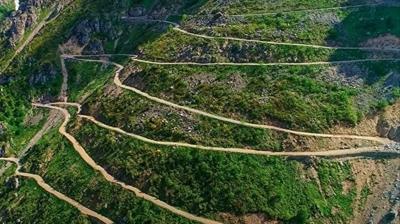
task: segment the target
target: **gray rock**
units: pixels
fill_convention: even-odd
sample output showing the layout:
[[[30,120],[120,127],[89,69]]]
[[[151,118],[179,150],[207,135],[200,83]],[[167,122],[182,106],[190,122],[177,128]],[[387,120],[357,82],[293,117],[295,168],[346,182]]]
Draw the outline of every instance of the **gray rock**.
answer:
[[[57,72],[52,64],[44,64],[41,69],[37,72],[31,75],[29,79],[29,83],[31,86],[38,85],[43,85],[56,78],[56,76]]]
[[[100,40],[96,39],[95,40],[91,40],[88,44],[83,51],[84,54],[103,54],[104,52],[103,46]]]
[[[129,9],[128,14],[129,16],[134,17],[139,17],[144,16],[146,15],[146,11],[145,7],[141,6],[136,6],[134,7]]]
[[[11,76],[4,75],[0,75],[0,85],[5,85],[11,82],[13,79]]]

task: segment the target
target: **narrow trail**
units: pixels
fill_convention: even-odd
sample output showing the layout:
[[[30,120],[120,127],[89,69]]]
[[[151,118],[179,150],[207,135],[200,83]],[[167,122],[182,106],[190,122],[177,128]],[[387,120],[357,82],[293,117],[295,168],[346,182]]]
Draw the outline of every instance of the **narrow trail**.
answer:
[[[255,63],[246,63],[226,62],[208,63],[186,62],[156,62],[132,57],[132,60],[137,62],[142,63],[157,65],[185,65],[208,66],[214,66],[218,65],[223,66],[298,66],[321,65],[326,65],[345,64],[365,62],[379,62],[386,61],[390,62],[391,61],[393,62],[400,61],[400,58],[373,59],[360,59],[340,61],[320,62],[305,62],[293,63],[289,62]]]
[[[286,14],[294,13],[309,12],[321,11],[340,10],[353,9],[367,7],[372,7],[384,5],[383,3],[378,3],[374,4],[363,4],[346,6],[328,7],[324,8],[308,9],[303,9],[287,11],[273,12],[262,12],[254,13],[234,14],[230,14],[224,16],[233,17],[237,17],[256,16],[265,16],[269,15]]]
[[[70,55],[69,57],[78,60],[90,62],[104,63],[113,65],[118,68],[115,75],[114,79],[114,83],[118,86],[124,89],[129,90],[149,100],[178,109],[184,110],[192,113],[208,117],[214,119],[234,124],[255,128],[262,129],[267,129],[302,136],[316,137],[329,138],[335,138],[352,139],[367,140],[377,142],[383,144],[388,144],[393,142],[386,138],[384,138],[373,136],[345,135],[347,134],[330,134],[314,133],[298,131],[282,128],[270,125],[257,124],[240,121],[209,113],[201,110],[195,109],[185,106],[179,105],[169,101],[156,97],[152,96],[133,87],[125,85],[120,80],[119,76],[121,72],[124,68],[122,65],[102,59],[98,60],[92,59],[84,59],[76,58]]]
[[[43,126],[33,137],[24,148],[23,150],[18,153],[18,158],[23,158],[33,146],[37,144],[37,143],[50,129],[54,127],[60,118],[59,114],[55,111],[50,111],[49,117],[48,117],[46,122]],[[8,163],[6,165],[1,168],[0,169],[0,176],[2,176],[7,169],[12,165]]]
[[[234,148],[214,147],[177,142],[159,141],[151,139],[135,134],[125,131],[120,128],[111,126],[104,123],[98,120],[92,116],[84,115],[79,114],[81,110],[81,104],[77,103],[67,102],[53,102],[46,105],[54,106],[52,105],[61,106],[72,106],[78,108],[78,116],[81,118],[88,120],[98,126],[105,129],[122,134],[141,141],[152,144],[159,145],[177,147],[184,147],[204,150],[247,154],[270,156],[279,156],[302,157],[307,156],[314,157],[324,157],[347,156],[352,157],[361,155],[367,153],[378,153],[382,152],[389,153],[395,155],[400,155],[400,151],[392,150],[385,150],[384,147],[371,147],[355,148],[343,150],[315,151],[293,152],[279,152],[260,150],[255,150],[243,148]]]
[[[61,200],[71,205],[77,209],[83,214],[93,217],[101,221],[106,224],[110,224],[114,222],[102,215],[84,206],[78,202],[61,193],[57,191],[45,182],[43,178],[41,176],[29,173],[20,172],[21,166],[19,162],[19,159],[15,158],[0,158],[1,161],[9,162],[14,163],[17,165],[17,170],[15,171],[15,175],[35,180],[38,185],[47,192],[51,194]]]
[[[122,134],[141,141],[152,144],[158,145],[178,147],[184,147],[204,150],[224,152],[233,153],[250,154],[254,155],[275,156],[303,157],[307,156],[308,157],[321,157],[344,156],[356,156],[361,155],[367,153],[377,153],[382,152],[400,155],[400,151],[394,151],[386,150],[382,147],[375,147],[355,148],[343,150],[316,151],[292,152],[280,152],[268,151],[256,150],[241,148],[233,148],[213,147],[198,145],[191,144],[178,142],[172,142],[158,141],[147,138],[142,136],[127,132],[119,128],[108,125],[96,120],[93,116],[79,115],[79,117],[83,118],[90,121],[100,127],[108,130]]]
[[[188,62],[164,62],[152,61],[138,58],[138,55],[134,54],[107,54],[89,55],[91,54],[85,55],[71,55],[67,54],[61,56],[65,59],[85,60],[89,61],[92,59],[85,59],[91,57],[105,57],[120,56],[124,56],[131,57],[131,60],[136,62],[141,63],[156,65],[183,65],[206,66],[299,66],[322,65],[348,64],[354,63],[371,62],[395,62],[400,61],[400,58],[370,59],[357,59],[353,60],[333,61],[323,62],[325,61],[315,62],[282,62],[260,63],[256,63],[246,62],[242,63],[238,62],[220,62],[210,63]],[[100,62],[97,60],[92,60],[92,62]]]
[[[33,106],[51,109],[55,109],[61,111],[65,117],[64,121],[60,127],[59,132],[63,135],[70,141],[74,148],[79,154],[83,160],[95,170],[102,174],[105,179],[110,182],[118,185],[125,189],[135,193],[136,197],[141,198],[154,204],[159,207],[163,208],[177,215],[181,216],[190,220],[202,223],[209,224],[215,224],[220,223],[212,220],[197,216],[172,206],[150,195],[143,193],[139,189],[132,186],[126,184],[116,179],[107,172],[104,168],[99,165],[87,154],[85,150],[75,138],[70,134],[66,130],[67,125],[71,117],[68,111],[62,108],[49,105],[41,104],[34,103]]]
[[[303,47],[307,47],[319,49],[342,50],[353,50],[376,51],[400,52],[400,49],[395,48],[375,47],[340,47],[326,46],[310,44],[293,43],[285,42],[268,41],[262,40],[251,39],[232,37],[224,37],[210,36],[202,34],[198,34],[190,32],[186,30],[181,29],[179,24],[174,22],[162,20],[153,19],[149,19],[145,17],[127,17],[125,16],[121,18],[125,20],[138,21],[154,23],[162,23],[172,25],[174,30],[190,36],[207,39],[212,40],[227,40],[245,42],[265,44],[276,45],[290,46]]]

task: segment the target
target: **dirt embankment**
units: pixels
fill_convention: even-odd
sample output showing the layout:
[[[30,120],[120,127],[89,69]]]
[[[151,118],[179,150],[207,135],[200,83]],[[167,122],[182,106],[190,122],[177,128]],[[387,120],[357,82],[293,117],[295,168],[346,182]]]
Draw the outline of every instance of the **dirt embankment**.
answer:
[[[351,133],[359,135],[378,136],[384,138],[388,138],[394,141],[400,142],[400,101],[389,107],[384,111],[371,116],[367,117],[360,123],[354,127],[347,127],[339,126],[332,129],[331,130],[332,133],[338,133],[349,134]]]
[[[400,159],[395,159],[391,160],[380,161],[374,160],[362,160],[351,161],[353,173],[354,172],[357,195],[354,207],[354,217],[351,223],[357,224],[360,223],[380,223],[393,209],[393,201],[391,197],[398,187],[396,184],[399,177],[400,163]]]

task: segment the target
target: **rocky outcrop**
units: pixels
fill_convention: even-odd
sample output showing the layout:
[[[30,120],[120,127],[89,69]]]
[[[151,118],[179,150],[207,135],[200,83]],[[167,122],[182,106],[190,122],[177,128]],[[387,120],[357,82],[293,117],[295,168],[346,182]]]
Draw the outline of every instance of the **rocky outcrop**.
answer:
[[[0,75],[0,87],[1,85],[5,85],[7,84],[13,80],[13,77],[4,75]]]
[[[400,124],[397,124],[381,118],[378,123],[378,132],[382,137],[386,137],[392,140],[400,142]]]
[[[15,11],[0,24],[0,38],[4,40],[7,45],[6,47],[15,47],[18,43],[23,37],[26,32],[37,24],[38,22],[39,13],[42,9],[50,7],[56,4],[60,6],[67,4],[73,0],[61,0],[57,1],[53,0],[26,0],[20,2],[19,10]]]
[[[101,41],[97,39],[93,39],[95,40],[90,40],[90,41],[86,46],[83,51],[83,54],[90,54],[88,55],[95,54],[104,54],[104,51],[103,46]]]
[[[144,5],[140,4],[133,5],[132,7],[127,10],[126,14],[131,17],[143,17],[145,16],[149,18],[158,19],[164,19],[171,15],[176,15],[180,14],[179,12],[187,3],[188,5],[188,1],[182,0],[170,0],[166,1],[154,1],[153,5],[145,7]]]
[[[55,79],[57,74],[57,72],[52,64],[44,64],[41,69],[37,72],[32,74],[29,79],[29,83],[31,86],[38,85],[44,85],[50,81]]]
[[[91,20],[83,20],[73,29],[72,34],[68,42],[69,48],[73,47],[76,48],[82,48],[85,54],[99,54],[104,53],[103,45],[103,41],[107,40],[111,41],[117,39],[118,35],[117,29],[113,27],[112,23],[106,19],[102,20],[96,18]],[[101,34],[101,39],[97,38],[99,37],[93,38],[96,34]],[[64,49],[68,52],[69,49]]]
[[[389,108],[385,113],[380,116],[377,125],[377,131],[381,137],[386,137],[390,139],[395,141],[400,142],[400,103],[397,103]]]
[[[132,7],[128,11],[128,15],[132,17],[141,17],[146,15],[147,11],[145,7],[140,5]]]

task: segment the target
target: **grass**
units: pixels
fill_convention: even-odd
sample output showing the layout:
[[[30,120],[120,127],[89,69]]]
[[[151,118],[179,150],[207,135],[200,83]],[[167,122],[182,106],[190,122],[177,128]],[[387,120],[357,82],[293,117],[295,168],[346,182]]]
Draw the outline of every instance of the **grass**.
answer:
[[[0,179],[0,196],[2,199],[0,202],[0,208],[2,212],[1,217],[3,222],[8,223],[13,223],[17,221],[24,223],[28,223],[35,219],[35,223],[76,223],[85,224],[94,223],[89,218],[82,215],[78,210],[66,203],[54,197],[46,192],[31,179],[19,178],[19,186],[16,190],[11,183],[12,183],[14,179],[12,175],[17,167],[13,164]]]
[[[22,128],[22,130],[16,130],[15,133],[16,133],[13,140],[12,144],[11,151],[9,151],[9,154],[16,156],[20,150],[21,151],[24,148],[37,132],[42,128],[44,124],[47,120],[49,113],[45,110],[40,109],[38,110],[33,110],[31,113],[33,114],[28,115],[29,117],[40,116],[41,119],[33,124],[24,124]]]
[[[13,0],[8,0],[4,1],[0,6],[0,22],[6,17],[8,13],[10,13],[13,9],[14,11],[14,5]]]
[[[68,82],[68,97],[71,102],[78,102],[91,95],[95,91],[105,85],[105,84],[114,73],[114,67],[112,66],[103,65],[99,63],[88,62],[74,61],[67,61],[66,65],[68,72],[69,77]]]
[[[47,119],[48,111],[42,110],[31,110],[22,116],[25,121],[23,121],[16,125],[7,125],[9,120],[5,119],[2,123],[5,127],[4,133],[1,135],[0,139],[1,141],[0,146],[5,148],[7,156],[17,156],[19,152],[25,147],[33,136],[40,130]],[[31,122],[26,119],[35,119]],[[8,141],[10,145],[7,144]]]
[[[400,11],[400,7],[380,6],[374,7],[366,7],[355,9],[306,12],[258,16],[245,16],[240,19],[228,17],[224,23],[212,22],[212,19],[207,19],[202,23],[207,23],[212,25],[198,25],[199,18],[195,16],[184,22],[184,29],[190,30],[196,33],[205,34],[212,36],[227,36],[271,41],[340,46],[360,46],[369,39],[391,34],[398,37],[400,36],[399,28],[394,24],[399,24],[400,20],[397,16]]]
[[[368,196],[372,194],[371,190],[367,184],[362,188],[360,195],[360,198],[358,208],[362,210],[365,205],[368,198]]]
[[[349,216],[349,212],[340,208],[348,209],[354,195],[341,192],[343,180],[351,178],[352,174],[349,165],[343,167],[333,162],[321,162],[322,168],[318,162],[318,172],[325,183],[336,183],[323,185],[324,192],[319,192],[315,181],[301,178],[303,171],[300,163],[281,158],[210,152],[179,147],[165,147],[148,144],[99,128],[93,124],[81,121],[77,127],[70,129],[93,158],[115,176],[165,201],[194,213],[214,217],[221,212],[232,214],[238,216],[246,214],[260,213],[278,220],[297,221],[305,217],[308,221],[314,218],[345,221]],[[339,214],[333,215],[333,208],[339,208]],[[327,194],[328,190],[333,190],[338,194]]]
[[[340,122],[354,124],[360,119],[359,115],[361,112],[355,103],[354,98],[365,91],[341,85],[342,84],[324,81],[324,75],[330,68],[326,66],[292,66],[286,67],[282,66],[268,67],[232,67],[218,66],[212,67],[190,66],[157,66],[141,64],[131,64],[131,66],[139,68],[139,72],[133,73],[127,82],[147,93],[181,104],[224,116],[256,123],[265,123],[269,121],[279,122],[288,127],[316,131],[320,131]],[[314,122],[309,122],[311,118]]]
[[[333,61],[337,61],[361,59],[366,59],[376,57],[394,57],[396,54],[387,54],[383,55],[378,52],[369,52],[361,50],[344,50],[322,49],[300,46],[288,46],[249,42],[237,41],[227,41],[220,39],[207,39],[191,36],[171,29],[170,31],[160,36],[157,40],[142,46],[140,46],[139,50],[144,58],[149,60],[165,62],[225,62],[244,63],[248,62],[259,63],[272,63],[287,62],[291,63],[306,62]]]
[[[285,134],[281,134],[268,130],[263,130],[239,126],[196,115],[190,114],[151,102],[128,91],[124,91],[117,96],[111,96],[115,93],[108,91],[115,86],[111,85],[100,90],[87,99],[83,107],[83,113],[92,115],[96,117],[100,120],[110,125],[120,127],[125,130],[134,133],[153,139],[164,141],[174,141],[213,146],[236,147],[248,147],[265,150],[283,150],[282,141],[288,136]]]
[[[186,220],[157,207],[150,203],[136,197],[133,192],[127,191],[116,185],[107,182],[100,174],[96,172],[80,158],[79,154],[75,151],[68,141],[58,134],[56,130],[53,130],[43,138],[25,158],[23,162],[24,170],[41,175],[49,185],[61,192],[76,200],[87,207],[111,219],[117,223],[191,223]]]
[[[343,192],[343,181],[354,181],[348,163],[317,161],[314,167],[319,177],[304,177],[308,169],[299,162],[278,158],[207,152],[184,148],[160,147],[143,143],[99,128],[83,121],[80,130],[72,126],[74,133],[97,161],[113,174],[170,203],[195,213],[215,218],[222,212],[240,216],[247,214],[261,213],[270,219],[276,219],[294,223],[342,223],[350,221],[355,194],[353,189]],[[17,145],[21,145],[36,132],[23,125],[24,116],[30,109],[30,100],[42,97],[57,96],[62,80],[59,61],[58,46],[70,38],[73,28],[83,20],[98,20],[106,28],[110,23],[112,28],[91,33],[91,38],[101,41],[107,53],[127,53],[140,52],[142,57],[153,60],[166,61],[228,62],[302,62],[339,60],[394,56],[360,51],[339,51],[301,47],[290,47],[219,40],[207,40],[188,36],[158,25],[129,24],[120,20],[122,9],[131,8],[133,1],[75,0],[56,20],[46,26],[30,45],[13,62],[6,74],[13,80],[0,87],[0,119],[10,130],[7,141],[12,138]],[[244,120],[274,122],[283,126],[320,131],[337,124],[355,124],[378,102],[377,107],[383,107],[391,102],[379,95],[388,72],[397,71],[396,64],[372,63],[360,66],[363,85],[355,87],[326,79],[324,67],[292,68],[277,67],[265,68],[240,68],[234,67],[216,68],[141,66],[145,71],[135,75],[142,79],[146,91],[188,105]],[[71,62],[69,86],[70,100],[79,100],[86,94],[91,95],[86,102],[86,110],[106,122],[154,139],[177,141],[208,145],[247,147],[280,151],[288,136],[270,131],[245,128],[186,113],[149,102],[132,93],[116,93],[116,87],[107,85],[112,68],[101,68],[100,64]],[[42,175],[49,184],[72,198],[120,223],[187,223],[187,221],[158,208],[107,182],[83,162],[66,140],[53,131],[32,150],[23,162],[26,170]],[[366,40],[390,33],[397,36],[398,8],[379,7],[373,10],[351,10],[350,14],[339,14],[344,35],[339,35],[325,25],[312,27],[304,33],[298,33],[298,40],[320,43],[335,41],[343,46],[362,43]],[[0,186],[0,207],[11,221],[21,217],[22,222],[55,223],[84,223],[90,222],[74,210],[43,192],[32,182],[24,180],[18,192]],[[229,1],[227,8],[223,6],[216,9],[230,13],[253,12],[266,9],[274,12],[315,7],[328,7],[359,3],[359,1],[278,1],[242,1]],[[277,15],[273,17],[247,18],[251,24],[247,27],[237,26],[218,28],[219,35],[254,35],[253,31],[262,30],[267,38],[272,26],[287,30],[286,35],[297,33],[295,29],[303,20],[301,12],[291,15]],[[51,64],[58,75],[44,83],[31,85],[29,78],[43,72],[43,68]],[[217,81],[192,88],[186,79],[192,74],[207,74]],[[183,10],[188,13],[204,4],[202,9],[212,11],[210,1],[188,1]],[[245,80],[246,86],[238,91],[232,84],[232,77]],[[159,4],[167,9],[183,1],[163,1]],[[147,9],[154,8],[154,1],[142,1]],[[111,95],[103,98],[103,86],[108,87]],[[398,87],[394,87],[392,95],[399,97]],[[366,103],[357,98],[364,95],[369,97]],[[357,18],[366,18],[366,23],[357,23]],[[367,27],[370,33],[360,32]],[[284,35],[282,40],[293,40]]]
[[[365,2],[361,0],[350,0],[352,1],[344,0],[333,1],[329,0],[303,0],[295,1],[287,0],[275,1],[253,0],[246,0],[242,1],[230,1],[223,4],[215,7],[215,11],[223,11],[229,14],[255,13],[262,12],[269,12],[276,13],[295,10],[310,9],[326,8],[343,6],[363,4]]]

